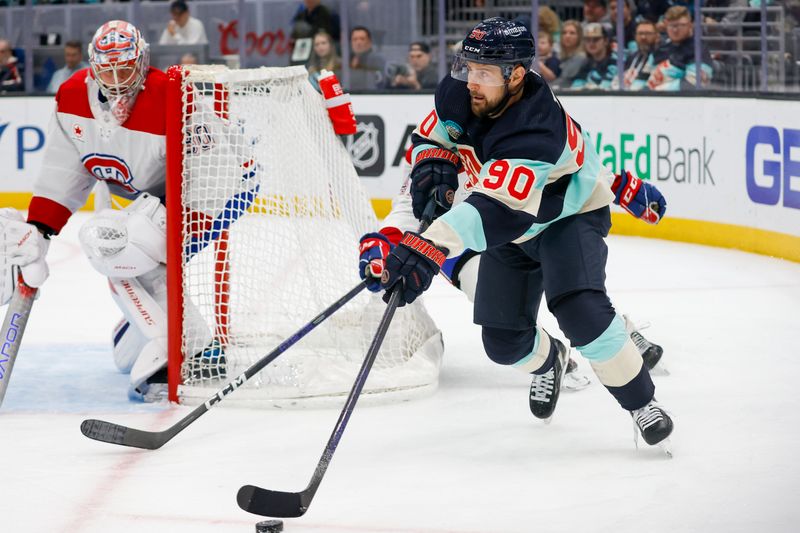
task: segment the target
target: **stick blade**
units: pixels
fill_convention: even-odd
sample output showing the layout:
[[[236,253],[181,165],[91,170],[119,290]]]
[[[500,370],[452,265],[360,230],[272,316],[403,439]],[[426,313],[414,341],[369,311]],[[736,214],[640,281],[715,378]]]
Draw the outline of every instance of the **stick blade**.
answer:
[[[298,493],[274,491],[250,485],[245,485],[240,488],[237,494],[237,502],[240,508],[253,514],[264,516],[280,518],[294,518],[302,516],[307,511],[308,505],[304,500],[303,493]]]
[[[113,444],[151,450],[160,448],[164,444],[163,440],[158,438],[158,434],[150,432],[142,431],[109,422],[93,419],[87,419],[82,422],[81,427],[82,434],[90,439]]]

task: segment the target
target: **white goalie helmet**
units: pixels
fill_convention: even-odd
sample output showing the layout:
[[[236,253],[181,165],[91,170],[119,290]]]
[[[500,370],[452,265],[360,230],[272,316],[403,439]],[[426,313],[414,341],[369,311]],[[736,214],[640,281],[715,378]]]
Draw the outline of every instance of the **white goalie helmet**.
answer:
[[[138,29],[130,23],[119,20],[113,20],[104,24],[96,31],[88,48],[89,63],[94,77],[104,95],[110,99],[123,97],[133,98],[143,85],[149,68],[149,46]]]

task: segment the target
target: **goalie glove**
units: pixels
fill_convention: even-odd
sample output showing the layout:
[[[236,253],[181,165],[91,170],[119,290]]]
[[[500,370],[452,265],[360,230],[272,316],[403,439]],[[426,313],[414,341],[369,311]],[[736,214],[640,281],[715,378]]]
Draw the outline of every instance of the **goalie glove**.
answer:
[[[422,215],[430,197],[434,196],[436,203],[434,219],[449,211],[452,206],[456,189],[458,189],[458,156],[449,150],[442,148],[432,147],[420,151],[417,155],[410,176],[413,214],[418,220],[422,220]]]
[[[38,288],[44,283],[49,275],[49,269],[45,259],[50,243],[49,238],[42,234],[34,224],[27,223],[19,212],[12,208],[1,208],[0,213],[0,228],[2,235],[3,256],[5,267],[19,266],[24,282],[31,287]]]
[[[621,206],[632,215],[650,224],[658,224],[666,211],[666,201],[664,197],[656,187],[634,176],[629,171],[623,171],[623,173],[615,175],[615,179],[612,185],[612,190],[615,195],[614,203]]]
[[[383,298],[388,302],[392,287],[399,282],[402,283],[401,292],[400,306],[411,303],[426,290],[430,287],[433,278],[440,270],[446,259],[446,251],[438,248],[430,241],[413,232],[406,232],[400,242],[388,256],[380,285],[387,290]]]

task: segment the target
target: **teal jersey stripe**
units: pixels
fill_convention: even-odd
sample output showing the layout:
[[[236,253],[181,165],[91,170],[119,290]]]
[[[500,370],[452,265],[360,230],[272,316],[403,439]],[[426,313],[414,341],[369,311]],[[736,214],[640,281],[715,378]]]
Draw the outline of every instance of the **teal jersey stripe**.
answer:
[[[439,218],[454,230],[458,235],[462,241],[464,248],[468,248],[478,252],[484,251],[487,248],[485,235],[482,220],[479,211],[472,205],[466,202],[461,202]]]
[[[535,223],[525,232],[524,237],[532,237],[538,235],[553,223],[564,218],[578,213],[594,191],[596,184],[601,175],[602,165],[599,156],[586,132],[581,132],[585,144],[584,151],[584,161],[580,170],[572,175],[571,181],[566,193],[561,214],[553,220],[543,223]],[[573,157],[569,147],[565,146],[564,150],[556,165],[558,167],[566,163],[569,158]]]
[[[523,358],[512,365],[516,367],[524,365],[528,363],[534,356],[537,352],[540,344],[541,332],[543,330],[537,330],[535,337],[534,344],[531,352]]]
[[[596,339],[587,345],[577,347],[581,354],[590,361],[601,362],[607,361],[614,357],[622,348],[628,338],[628,334],[626,330],[624,320],[617,314],[607,329]]]

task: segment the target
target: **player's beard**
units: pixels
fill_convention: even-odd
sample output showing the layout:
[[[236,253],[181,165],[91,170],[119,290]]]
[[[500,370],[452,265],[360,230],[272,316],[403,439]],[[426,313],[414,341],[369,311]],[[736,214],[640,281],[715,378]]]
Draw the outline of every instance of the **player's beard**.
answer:
[[[483,94],[471,92],[470,97],[471,110],[473,114],[482,119],[486,118],[488,115],[494,111],[503,98],[502,94],[492,99]],[[475,96],[481,97],[476,101]]]

